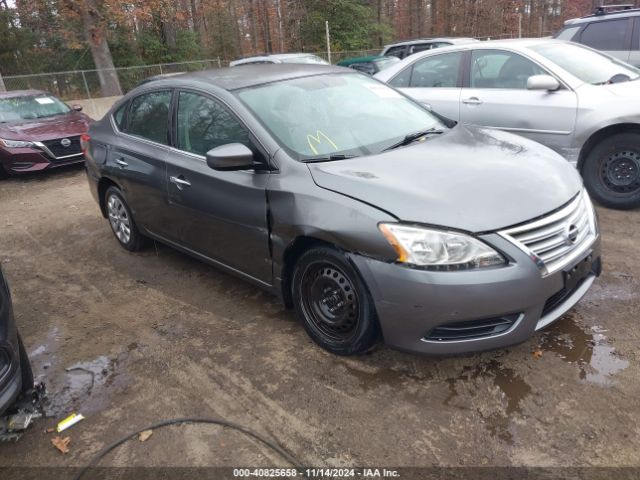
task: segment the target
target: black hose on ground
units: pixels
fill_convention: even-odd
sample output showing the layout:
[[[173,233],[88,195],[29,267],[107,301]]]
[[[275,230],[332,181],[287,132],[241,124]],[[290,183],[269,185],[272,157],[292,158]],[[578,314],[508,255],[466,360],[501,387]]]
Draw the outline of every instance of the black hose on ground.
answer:
[[[96,466],[98,462],[110,452],[132,438],[147,430],[153,430],[172,425],[188,423],[197,423],[212,424],[230,428],[240,432],[257,440],[279,454],[285,460],[297,468],[302,468],[302,465],[290,454],[279,445],[256,432],[248,428],[238,424],[221,419],[199,418],[177,418],[160,422],[140,429],[125,436],[106,447],[101,451],[84,467],[80,470],[74,478],[74,480],[80,480],[88,470]]]

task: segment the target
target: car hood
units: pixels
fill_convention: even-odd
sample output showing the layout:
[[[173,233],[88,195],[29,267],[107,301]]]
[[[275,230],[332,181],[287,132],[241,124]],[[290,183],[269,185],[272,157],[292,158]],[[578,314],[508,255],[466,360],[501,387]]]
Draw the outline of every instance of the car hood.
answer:
[[[79,112],[72,112],[68,114],[14,123],[4,123],[0,124],[0,138],[15,140],[41,141],[79,135],[86,132],[88,128],[90,120],[87,116]]]
[[[553,151],[541,145],[506,132],[458,126],[445,135],[431,137],[422,142],[377,155],[332,162],[308,164],[315,183],[321,187],[359,200],[384,210],[402,221],[421,223],[475,232],[488,232],[527,221],[547,213],[565,204],[581,190],[582,182],[575,168]]]
[[[640,78],[638,80],[607,85],[602,86],[607,90],[617,96],[635,98],[633,99],[640,98]]]

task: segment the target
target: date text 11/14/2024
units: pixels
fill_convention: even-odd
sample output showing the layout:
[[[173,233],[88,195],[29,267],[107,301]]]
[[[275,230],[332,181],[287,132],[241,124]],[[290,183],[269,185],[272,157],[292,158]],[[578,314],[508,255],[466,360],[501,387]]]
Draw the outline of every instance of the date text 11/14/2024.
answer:
[[[361,478],[365,479],[384,478],[399,478],[400,474],[397,470],[382,468],[313,468],[298,469],[292,468],[287,469],[277,468],[238,468],[233,470],[233,476],[237,478],[245,477],[280,478],[291,478],[299,476],[303,478]]]

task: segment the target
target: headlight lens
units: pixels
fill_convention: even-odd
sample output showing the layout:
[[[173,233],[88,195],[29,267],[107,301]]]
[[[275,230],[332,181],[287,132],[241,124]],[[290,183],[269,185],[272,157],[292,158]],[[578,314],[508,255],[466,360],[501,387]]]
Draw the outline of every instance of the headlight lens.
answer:
[[[5,147],[12,148],[25,148],[34,146],[33,142],[26,141],[14,140],[0,139],[0,144],[4,145]]]
[[[381,231],[398,254],[398,261],[404,263],[425,267],[437,270],[453,270],[481,268],[505,264],[505,258],[491,247],[473,237],[460,233],[389,223],[384,223],[379,225]]]

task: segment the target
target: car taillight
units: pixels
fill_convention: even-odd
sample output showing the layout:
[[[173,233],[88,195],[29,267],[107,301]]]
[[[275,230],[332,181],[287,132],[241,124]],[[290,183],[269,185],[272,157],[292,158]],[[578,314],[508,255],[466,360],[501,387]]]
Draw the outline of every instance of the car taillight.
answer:
[[[85,133],[80,136],[80,141],[82,152],[86,156],[87,152],[89,146],[89,142],[91,138],[88,134]]]

